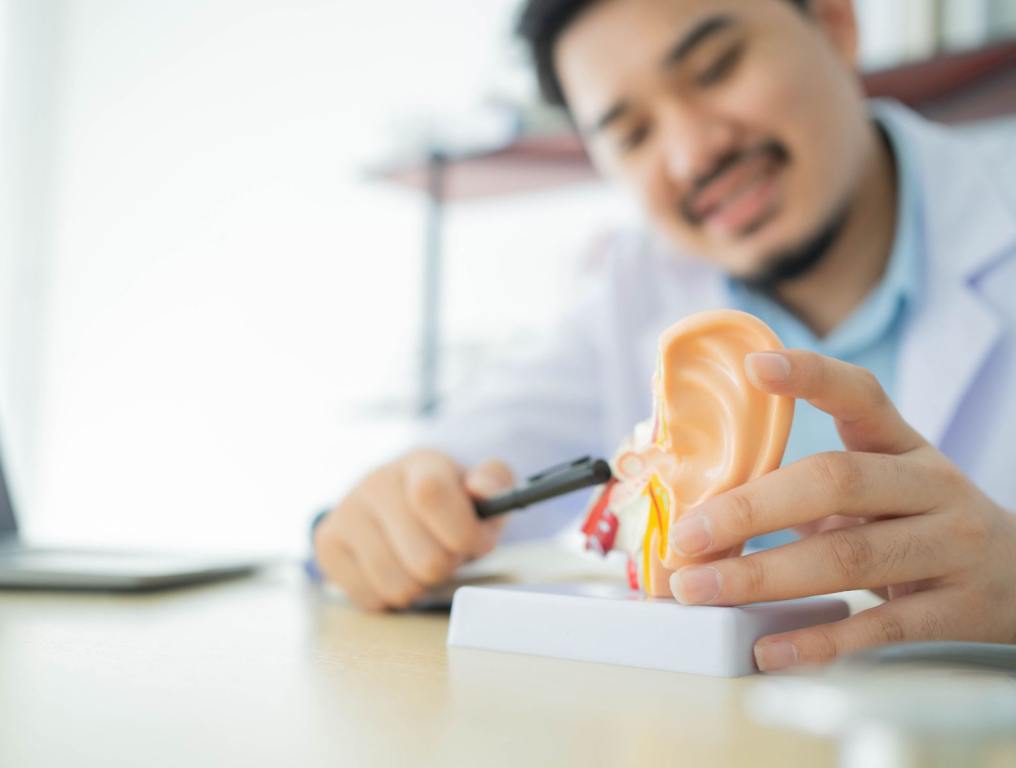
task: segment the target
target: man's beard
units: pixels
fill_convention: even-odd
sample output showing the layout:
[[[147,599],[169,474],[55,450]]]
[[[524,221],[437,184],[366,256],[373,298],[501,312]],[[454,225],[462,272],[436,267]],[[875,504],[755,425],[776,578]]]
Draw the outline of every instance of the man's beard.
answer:
[[[770,292],[780,284],[802,277],[817,266],[839,238],[849,217],[850,205],[844,204],[839,207],[823,226],[801,244],[770,255],[759,270],[740,279],[750,287]],[[767,157],[774,166],[785,166],[790,162],[791,154],[783,144],[773,139],[751,148],[731,151],[719,159],[711,170],[696,180],[691,189],[681,202],[680,209],[682,216],[689,224],[701,226],[708,212],[702,210],[701,198],[715,182],[741,163],[756,157]],[[772,212],[769,212],[743,230],[740,236],[750,236],[768,224],[772,218]]]
[[[842,205],[814,235],[798,246],[778,252],[766,259],[761,269],[750,275],[740,278],[746,285],[757,290],[771,292],[781,284],[803,277],[820,264],[839,238],[847,223],[850,211],[850,205]]]

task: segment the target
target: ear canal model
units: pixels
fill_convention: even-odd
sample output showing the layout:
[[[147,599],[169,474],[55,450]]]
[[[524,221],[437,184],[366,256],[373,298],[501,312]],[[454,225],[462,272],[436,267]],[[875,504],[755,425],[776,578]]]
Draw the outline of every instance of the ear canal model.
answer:
[[[650,596],[670,596],[669,577],[673,571],[696,560],[682,556],[668,547],[668,528],[688,510],[707,499],[776,469],[782,460],[793,416],[793,400],[761,392],[750,383],[745,374],[745,357],[750,353],[783,348],[777,336],[760,319],[742,312],[723,310],[696,314],[672,326],[660,338],[657,370],[653,381],[655,405],[651,446],[642,454],[652,470],[645,492],[650,501],[642,549],[642,586]],[[713,555],[708,560],[738,555],[742,547]]]

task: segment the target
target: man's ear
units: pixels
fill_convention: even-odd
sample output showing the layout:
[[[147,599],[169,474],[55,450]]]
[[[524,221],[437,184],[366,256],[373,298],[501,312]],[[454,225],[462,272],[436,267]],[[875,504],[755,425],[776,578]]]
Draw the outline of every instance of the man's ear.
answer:
[[[859,66],[859,33],[853,0],[811,0],[807,3],[810,14],[843,60],[852,70]]]

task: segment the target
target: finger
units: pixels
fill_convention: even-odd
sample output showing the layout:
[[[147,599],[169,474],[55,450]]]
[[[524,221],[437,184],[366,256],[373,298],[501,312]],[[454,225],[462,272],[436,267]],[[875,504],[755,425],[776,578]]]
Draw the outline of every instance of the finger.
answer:
[[[364,611],[379,612],[385,608],[385,602],[370,586],[356,562],[352,554],[343,548],[343,551],[322,565],[322,570],[329,581],[339,587],[356,606]]]
[[[413,514],[403,494],[402,484],[390,474],[369,479],[363,488],[364,504],[368,506],[400,562],[414,579],[425,585],[434,585],[446,581],[460,563],[462,559],[448,550],[437,540]]]
[[[334,535],[327,518],[318,525],[314,538],[315,558],[326,581],[338,586],[357,607],[368,611],[381,611],[384,607],[384,602],[369,585],[351,553],[338,536]]]
[[[964,597],[956,591],[930,590],[911,595],[864,611],[850,618],[833,623],[761,638],[754,648],[756,663],[761,671],[773,671],[800,664],[822,663],[851,652],[887,643],[928,641],[946,638],[958,640],[974,640],[974,622],[967,621],[969,611],[963,608]]]
[[[681,568],[671,576],[671,586],[676,598],[686,604],[737,605],[766,601],[789,599],[855,589],[870,589],[940,576],[956,566],[955,548],[943,533],[944,522],[933,515],[890,520],[824,532],[796,542],[750,555]]]
[[[800,350],[781,350],[748,354],[745,361],[746,373],[752,384],[763,391],[805,400],[835,418],[838,430],[847,448],[853,450],[900,454],[925,444],[923,438],[904,421],[874,375],[866,369],[811,352]]]
[[[405,495],[413,512],[433,536],[448,550],[455,554],[466,556],[473,556],[479,553],[485,542],[482,528],[474,507],[462,484],[462,480],[458,468],[446,457],[436,453],[421,455],[408,463],[405,472]]]
[[[341,539],[352,553],[357,565],[371,589],[378,594],[387,606],[395,608],[405,608],[424,592],[424,586],[412,577],[398,559],[376,520],[368,513],[347,516]]]
[[[485,499],[511,489],[514,481],[513,472],[505,463],[497,460],[489,460],[481,463],[467,473],[465,479],[465,487],[473,499]],[[481,522],[482,539],[478,546],[478,555],[485,554],[494,549],[508,518],[504,514]]]
[[[859,517],[920,514],[934,509],[942,501],[942,495],[927,468],[919,462],[885,454],[850,452],[827,452],[809,457],[705,501],[677,520],[670,530],[670,543],[675,552],[687,557],[724,551],[755,536],[809,523],[836,515]]]

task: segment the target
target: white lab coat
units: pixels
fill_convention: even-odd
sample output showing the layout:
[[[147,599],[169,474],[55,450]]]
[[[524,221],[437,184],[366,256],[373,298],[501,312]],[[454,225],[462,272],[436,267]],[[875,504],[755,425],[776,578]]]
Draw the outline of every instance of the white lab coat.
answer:
[[[896,404],[906,419],[955,462],[982,489],[1003,506],[1016,511],[1016,135],[987,144],[926,121],[897,105],[880,105],[881,114],[896,122],[911,146],[923,194],[926,251],[923,255],[921,303],[908,312],[897,363]],[[446,450],[467,465],[489,457],[504,458],[520,475],[584,454],[607,455],[651,408],[649,385],[659,332],[689,313],[732,305],[723,275],[705,263],[673,254],[643,234],[616,237],[600,271],[589,280],[559,326],[536,348],[519,350],[497,367],[483,372],[467,391],[451,399],[441,416],[425,427],[419,442]],[[533,513],[514,516],[508,528],[511,539],[546,534],[562,527],[582,506],[580,494]]]

